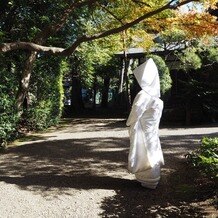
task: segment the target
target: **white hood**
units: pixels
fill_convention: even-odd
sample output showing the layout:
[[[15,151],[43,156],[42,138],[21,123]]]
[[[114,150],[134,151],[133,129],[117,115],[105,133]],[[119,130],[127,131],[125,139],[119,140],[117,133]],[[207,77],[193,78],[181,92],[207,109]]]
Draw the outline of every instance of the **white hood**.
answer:
[[[160,84],[158,71],[157,67],[152,58],[149,58],[149,59],[134,70],[133,69],[133,74],[134,74],[141,88],[150,95],[156,97],[160,97]]]

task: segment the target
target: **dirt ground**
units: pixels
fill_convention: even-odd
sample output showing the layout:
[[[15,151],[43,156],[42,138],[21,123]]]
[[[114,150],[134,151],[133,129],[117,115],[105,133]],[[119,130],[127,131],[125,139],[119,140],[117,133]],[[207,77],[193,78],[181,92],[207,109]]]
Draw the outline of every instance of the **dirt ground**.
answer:
[[[58,128],[53,128],[44,133],[30,134],[12,144],[5,153],[0,154],[0,218],[61,218],[70,217],[74,218],[117,217],[149,217],[208,217],[212,218],[218,217],[215,207],[211,203],[214,197],[215,185],[204,178],[187,164],[185,154],[197,148],[203,136],[218,136],[218,127],[170,128],[160,128],[160,137],[166,165],[162,169],[162,178],[156,190],[150,190],[142,187],[127,170],[127,160],[129,145],[128,131],[125,125],[125,119],[101,119],[75,118],[73,119],[65,119]]]

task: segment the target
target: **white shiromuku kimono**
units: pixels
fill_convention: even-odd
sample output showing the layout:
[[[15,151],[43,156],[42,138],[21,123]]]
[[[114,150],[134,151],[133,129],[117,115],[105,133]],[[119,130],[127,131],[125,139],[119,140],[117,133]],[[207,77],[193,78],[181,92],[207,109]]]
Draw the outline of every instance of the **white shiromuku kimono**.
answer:
[[[160,98],[160,87],[159,76],[157,68],[152,58],[150,58],[144,63],[137,67],[133,72],[138,82],[142,89],[136,96],[133,103],[131,111],[126,124],[129,126],[130,143],[130,147],[128,159],[128,169],[130,172],[135,174],[137,180],[145,187],[155,189],[160,179],[160,168],[164,163],[158,132],[159,128],[159,124],[162,113],[163,107],[163,103]]]

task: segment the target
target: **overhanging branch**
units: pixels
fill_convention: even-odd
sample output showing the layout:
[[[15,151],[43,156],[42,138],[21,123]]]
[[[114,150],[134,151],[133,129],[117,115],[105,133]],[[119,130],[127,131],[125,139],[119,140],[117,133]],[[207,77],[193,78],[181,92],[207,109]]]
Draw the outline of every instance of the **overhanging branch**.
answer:
[[[127,23],[116,28],[111,29],[104,32],[99,33],[89,36],[84,36],[79,39],[74,43],[70,47],[63,51],[66,55],[69,54],[73,53],[73,52],[75,49],[76,44],[81,44],[82,42],[91,41],[97,39],[103,38],[123,31],[139,23],[144,20],[157,14],[167,9],[170,9],[172,4],[175,0],[171,0],[169,3],[153,11],[147,13],[136,19],[131,22]],[[176,5],[176,7],[180,7],[180,6],[188,3],[194,1],[192,0],[185,0],[187,1],[182,1],[182,2]]]
[[[67,56],[68,55],[72,54],[75,50],[81,43],[98,39],[112,35],[123,31],[139,23],[144,20],[157,14],[167,9],[171,9],[171,4],[176,0],[172,0],[167,4],[155,10],[149,12],[136,19],[131,22],[127,23],[115,28],[89,36],[85,35],[79,38],[69,47],[65,49],[63,48],[52,47],[48,47],[40,45],[30,42],[18,42],[6,43],[0,44],[0,53],[2,53],[7,52],[12,50],[23,49],[40,52],[40,51],[47,52],[53,54],[58,54]],[[183,2],[177,4],[176,7],[186,4],[193,1],[194,0],[188,0],[184,1],[181,1]],[[90,0],[86,2],[95,2],[94,0]]]
[[[4,53],[9,51],[21,49],[32,51],[43,52],[47,52],[53,54],[60,53],[64,51],[64,49],[63,48],[53,47],[42,46],[31,42],[14,42],[10,43],[4,43],[0,45],[0,52]]]
[[[43,44],[48,37],[52,35],[58,31],[63,27],[66,22],[66,21],[70,15],[74,10],[84,6],[91,5],[97,2],[97,0],[85,0],[81,1],[74,1],[69,7],[64,10],[62,14],[59,18],[58,22],[57,22],[46,27],[38,34],[36,36],[33,41],[38,44]]]

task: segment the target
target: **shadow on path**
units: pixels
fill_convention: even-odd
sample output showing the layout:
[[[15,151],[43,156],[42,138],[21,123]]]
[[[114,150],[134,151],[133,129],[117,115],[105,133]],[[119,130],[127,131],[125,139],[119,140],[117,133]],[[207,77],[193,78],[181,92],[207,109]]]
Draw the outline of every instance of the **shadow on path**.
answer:
[[[199,141],[204,135],[182,136],[166,136],[161,138],[162,146],[166,163],[162,170],[162,178],[158,187],[156,190],[150,190],[143,188],[132,178],[128,179],[127,166],[127,160],[129,144],[129,140],[127,137],[119,138],[114,137],[60,140],[36,142],[8,149],[6,153],[0,155],[0,181],[11,184],[15,184],[22,189],[30,191],[47,196],[57,196],[61,194],[71,194],[70,189],[82,190],[97,189],[115,190],[115,195],[102,200],[101,205],[103,212],[98,216],[105,217],[204,217],[206,214],[199,204],[199,202],[205,200],[213,195],[214,188],[212,183],[211,187],[198,177],[198,173],[189,168],[184,158],[184,154],[194,149],[199,145]]]

